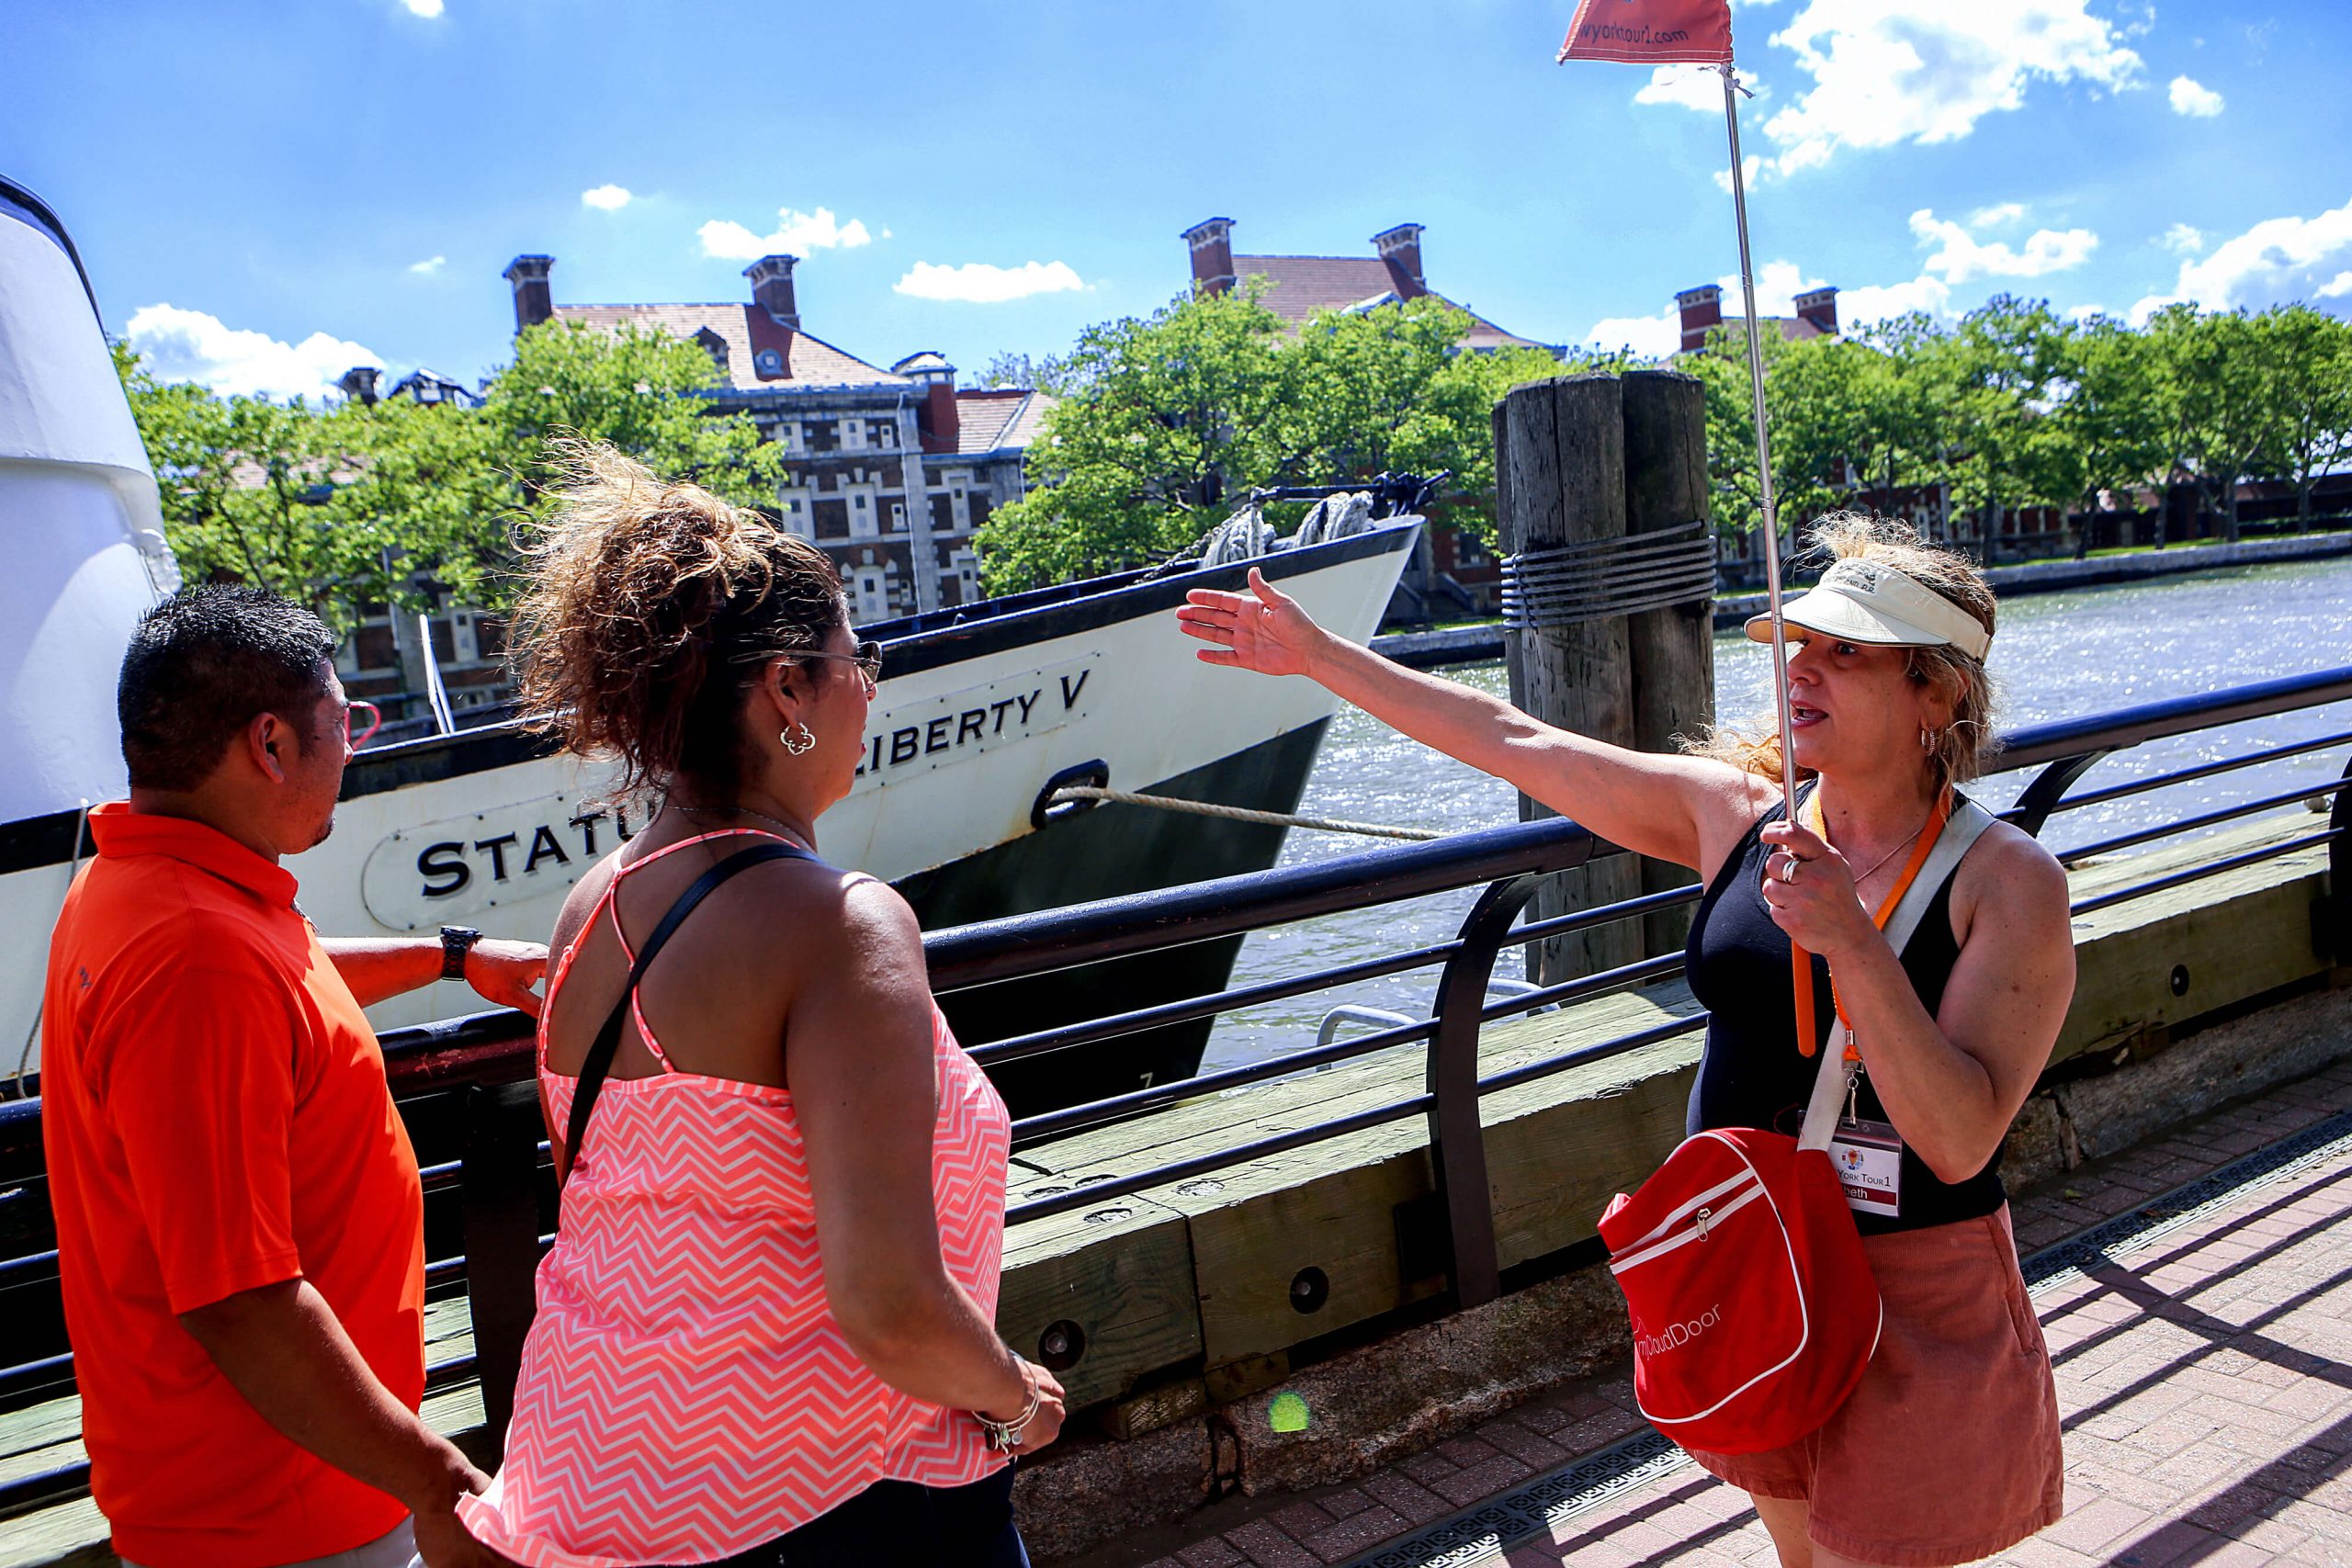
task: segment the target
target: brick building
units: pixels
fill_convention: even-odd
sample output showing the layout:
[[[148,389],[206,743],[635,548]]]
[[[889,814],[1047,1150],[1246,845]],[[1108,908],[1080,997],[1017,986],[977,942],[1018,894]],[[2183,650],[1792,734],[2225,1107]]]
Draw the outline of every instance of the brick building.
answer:
[[[1421,252],[1422,224],[1403,223],[1372,237],[1373,254],[1347,256],[1236,254],[1230,246],[1234,220],[1212,217],[1182,233],[1189,247],[1193,286],[1198,293],[1222,293],[1254,276],[1267,280],[1261,302],[1295,327],[1319,310],[1355,311],[1424,297],[1437,298],[1470,315],[1473,323],[1462,345],[1472,352],[1489,352],[1504,346],[1549,347],[1512,333],[1427,287]]]
[[[1784,339],[1792,342],[1839,334],[1836,287],[1823,287],[1795,296],[1792,302],[1796,313],[1791,317],[1760,316],[1758,324],[1778,329]],[[1725,322],[1723,308],[1723,289],[1717,285],[1705,285],[1679,292],[1675,297],[1679,317],[1680,336],[1679,352],[1688,353],[1703,347],[1708,331]],[[1734,317],[1730,324],[1739,326],[1743,318]]]
[[[935,352],[918,352],[885,370],[804,330],[797,297],[795,256],[766,255],[746,269],[750,300],[704,304],[556,304],[550,292],[551,256],[515,257],[503,275],[512,285],[517,332],[551,319],[616,333],[627,326],[665,332],[700,345],[713,359],[716,378],[707,395],[718,409],[741,412],[786,453],[786,473],[776,500],[783,525],[820,546],[841,569],[856,618],[867,622],[972,602],[978,597],[978,560],[972,536],[995,508],[1024,493],[1023,457],[1053,400],[1028,389],[958,389],[956,368]]]
[[[1342,255],[1237,254],[1232,248],[1233,219],[1219,217],[1206,220],[1182,232],[1189,249],[1192,286],[1197,293],[1222,293],[1257,276],[1266,283],[1260,300],[1294,329],[1319,311],[1361,311],[1425,297],[1438,299],[1470,316],[1472,323],[1461,344],[1467,353],[1489,353],[1506,347],[1557,348],[1513,333],[1429,287],[1424,270],[1419,223],[1399,224],[1371,238],[1372,254]],[[1387,614],[1390,624],[1496,614],[1499,601],[1500,571],[1494,556],[1476,535],[1445,525],[1432,524],[1403,576]]]

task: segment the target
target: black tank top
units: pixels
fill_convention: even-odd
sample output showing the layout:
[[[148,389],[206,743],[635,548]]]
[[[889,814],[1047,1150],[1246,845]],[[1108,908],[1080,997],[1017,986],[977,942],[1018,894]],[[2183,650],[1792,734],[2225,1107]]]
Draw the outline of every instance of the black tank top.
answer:
[[[1777,803],[1748,829],[1696,906],[1686,948],[1687,977],[1693,995],[1711,1013],[1705,1042],[1685,1122],[1687,1134],[1719,1127],[1761,1127],[1796,1135],[1820,1061],[1796,1050],[1790,940],[1772,920],[1759,890],[1768,847],[1758,838],[1761,828],[1783,817]],[[1940,1182],[1905,1142],[1901,1167],[1901,1215],[1894,1219],[1857,1214],[1858,1226],[1864,1235],[1914,1230],[1993,1213],[2006,1201],[1997,1152],[1982,1170],[1960,1183]],[[1950,899],[1956,871],[1937,888],[1900,959],[1927,1012],[1936,1014],[1959,951],[1951,931]],[[1824,1049],[1835,1024],[1828,966],[1817,954],[1813,960],[1819,1043]],[[1889,1121],[1866,1073],[1859,1084],[1859,1109],[1863,1119]]]

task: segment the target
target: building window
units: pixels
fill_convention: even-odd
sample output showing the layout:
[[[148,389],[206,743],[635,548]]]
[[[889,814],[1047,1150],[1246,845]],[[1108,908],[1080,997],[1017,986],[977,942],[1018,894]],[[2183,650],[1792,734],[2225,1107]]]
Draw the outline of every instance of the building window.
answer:
[[[896,445],[896,422],[876,420],[871,423],[869,436],[872,445],[878,448],[890,448]]]

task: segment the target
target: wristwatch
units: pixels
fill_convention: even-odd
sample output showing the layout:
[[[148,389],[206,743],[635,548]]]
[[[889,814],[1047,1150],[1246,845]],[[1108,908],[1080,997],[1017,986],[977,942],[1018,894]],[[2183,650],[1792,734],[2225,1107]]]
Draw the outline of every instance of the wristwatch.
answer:
[[[439,928],[443,956],[441,978],[445,980],[460,980],[464,978],[467,954],[483,935],[478,929],[446,925]]]

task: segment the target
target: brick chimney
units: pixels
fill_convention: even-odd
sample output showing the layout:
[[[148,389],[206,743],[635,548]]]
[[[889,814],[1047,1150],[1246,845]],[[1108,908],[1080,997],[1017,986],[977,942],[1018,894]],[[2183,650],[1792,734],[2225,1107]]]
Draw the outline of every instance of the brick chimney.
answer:
[[[378,385],[381,372],[377,367],[359,366],[350,368],[338,379],[337,386],[346,398],[364,406],[372,406],[379,400]]]
[[[770,254],[756,261],[742,274],[752,281],[754,301],[780,324],[797,331],[800,326],[794,279],[797,257],[786,254]]]
[[[1232,219],[1213,217],[1183,231],[1182,236],[1190,245],[1192,276],[1196,293],[1217,294],[1230,289],[1237,282],[1230,243]]]
[[[549,276],[554,259],[548,255],[528,254],[515,256],[503,275],[513,286],[516,333],[551,319],[553,311]]]
[[[927,453],[954,453],[958,449],[960,413],[956,387],[956,368],[935,350],[925,350],[899,360],[891,368],[923,389],[915,406],[922,449]]]
[[[1721,288],[1715,285],[1706,285],[1679,292],[1675,297],[1679,311],[1682,352],[1690,352],[1703,347],[1708,331],[1722,323]]]
[[[1373,237],[1373,242],[1389,274],[1393,289],[1400,299],[1409,299],[1428,294],[1423,273],[1420,246],[1423,225],[1406,222]]]
[[[1794,296],[1793,305],[1797,317],[1811,323],[1824,335],[1838,335],[1839,331],[1837,303],[1838,288],[1826,287]]]

